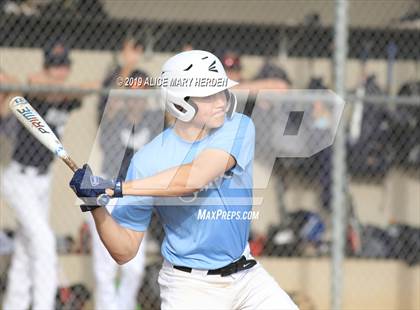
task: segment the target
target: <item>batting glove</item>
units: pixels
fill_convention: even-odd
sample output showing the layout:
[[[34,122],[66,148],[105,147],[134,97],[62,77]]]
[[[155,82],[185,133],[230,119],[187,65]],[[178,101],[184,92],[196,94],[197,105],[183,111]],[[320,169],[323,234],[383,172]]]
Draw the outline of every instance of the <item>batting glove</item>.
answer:
[[[114,193],[113,197],[122,197],[122,179],[112,180],[107,180],[102,178],[98,176],[94,176],[90,167],[86,163],[82,169],[78,169],[74,174],[69,184],[78,197],[83,198],[89,197],[96,198],[104,194],[106,189],[112,189]]]

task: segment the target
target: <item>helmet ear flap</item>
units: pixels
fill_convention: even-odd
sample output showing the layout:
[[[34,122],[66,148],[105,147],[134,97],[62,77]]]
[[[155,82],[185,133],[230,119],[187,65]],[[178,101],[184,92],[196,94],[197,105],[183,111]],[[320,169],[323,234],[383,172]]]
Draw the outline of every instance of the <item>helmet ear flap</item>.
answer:
[[[175,117],[180,120],[184,122],[188,122],[192,120],[195,116],[197,112],[197,105],[191,101],[188,97],[181,98],[173,94],[165,88],[162,87],[161,94],[161,98],[167,110]]]

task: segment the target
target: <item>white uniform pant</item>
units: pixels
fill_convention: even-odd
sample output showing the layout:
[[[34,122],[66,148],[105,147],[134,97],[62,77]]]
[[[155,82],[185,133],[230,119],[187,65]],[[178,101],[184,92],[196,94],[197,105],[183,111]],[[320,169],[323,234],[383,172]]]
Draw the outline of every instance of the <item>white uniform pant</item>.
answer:
[[[8,276],[7,290],[4,300],[3,309],[28,309],[32,301],[32,309],[54,309],[57,286],[57,255],[54,235],[48,223],[50,178],[49,174],[38,175],[36,168],[27,167],[23,173],[21,164],[12,162],[5,170],[1,178],[2,192],[6,200],[16,213],[18,224],[14,245],[14,251]]]
[[[248,270],[241,271],[225,277],[218,275],[206,275],[207,271],[198,270],[194,270],[190,273],[174,269],[170,263],[165,261],[160,272],[158,281],[160,286],[161,306],[161,310],[188,309],[239,309],[243,310],[272,309],[294,310],[298,308],[290,298],[280,287],[277,283],[264,269],[259,263]]]
[[[139,251],[134,259],[121,266],[116,263],[110,255],[101,241],[96,229],[93,218],[90,214],[88,222],[91,231],[92,239],[93,268],[95,280],[95,309],[100,310],[122,309],[127,310],[131,310],[136,309],[136,297],[141,285],[144,273],[145,259],[146,238],[143,238]],[[116,285],[116,278],[119,266],[121,272],[118,288]],[[108,211],[112,212],[113,207],[112,202],[107,207]]]

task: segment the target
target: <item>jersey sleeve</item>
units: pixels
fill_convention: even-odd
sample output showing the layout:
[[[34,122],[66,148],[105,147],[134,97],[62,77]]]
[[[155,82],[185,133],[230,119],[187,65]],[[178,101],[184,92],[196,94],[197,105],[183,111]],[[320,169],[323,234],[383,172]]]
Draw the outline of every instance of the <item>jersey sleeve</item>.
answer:
[[[213,133],[210,141],[206,149],[220,149],[230,154],[236,161],[236,165],[231,171],[236,174],[240,175],[253,160],[255,145],[255,126],[250,118],[240,113],[235,113],[233,120],[226,121],[224,125]]]
[[[112,212],[112,217],[122,226],[137,231],[146,231],[149,225],[152,213],[154,202],[154,198],[150,196],[126,196],[119,198]],[[147,172],[140,168],[135,163],[133,158],[127,172],[126,181],[144,178],[148,176]]]

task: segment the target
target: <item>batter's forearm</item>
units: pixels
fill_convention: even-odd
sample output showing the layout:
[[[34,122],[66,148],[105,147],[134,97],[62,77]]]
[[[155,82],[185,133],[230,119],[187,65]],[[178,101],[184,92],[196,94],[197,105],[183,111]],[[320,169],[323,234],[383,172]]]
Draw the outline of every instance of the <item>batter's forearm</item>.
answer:
[[[153,176],[141,179],[123,182],[122,187],[122,195],[145,196],[158,196],[162,197],[179,196],[186,196],[198,191],[205,187],[216,179],[222,176],[227,171],[235,167],[236,161],[234,157],[225,151],[217,149],[209,149],[203,151],[193,162],[168,169]],[[113,190],[107,189],[106,193],[112,197],[114,193]]]
[[[188,195],[199,190],[205,184],[201,184],[199,180],[199,176],[191,174],[192,165],[186,164],[169,169],[147,178],[130,181],[123,183],[123,195],[152,196],[179,196]]]
[[[142,237],[141,237],[140,241],[129,233],[125,228],[120,226],[112,217],[109,213],[106,208],[97,208],[92,211],[97,231],[104,245],[112,257],[119,264],[123,264],[135,257],[140,245]]]

